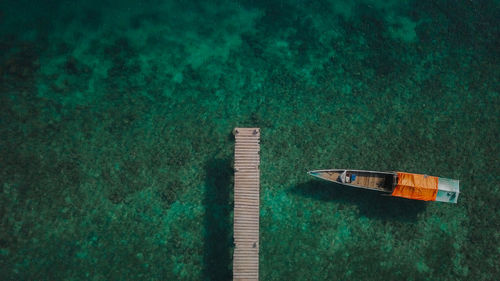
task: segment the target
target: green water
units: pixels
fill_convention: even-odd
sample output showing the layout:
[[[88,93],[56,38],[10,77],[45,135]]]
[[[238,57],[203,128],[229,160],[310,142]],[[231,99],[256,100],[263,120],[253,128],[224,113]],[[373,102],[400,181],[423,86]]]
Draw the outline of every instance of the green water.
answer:
[[[158,1],[22,1],[0,1],[0,280],[228,280],[232,279],[233,153],[233,127],[261,127],[261,169],[260,280],[500,280],[500,181],[499,176],[500,90],[500,2],[495,0],[473,1],[376,1],[372,0],[342,1]],[[461,193],[457,204],[431,203],[384,197],[370,191],[354,190],[312,179],[305,171],[330,168],[397,170],[460,179]]]

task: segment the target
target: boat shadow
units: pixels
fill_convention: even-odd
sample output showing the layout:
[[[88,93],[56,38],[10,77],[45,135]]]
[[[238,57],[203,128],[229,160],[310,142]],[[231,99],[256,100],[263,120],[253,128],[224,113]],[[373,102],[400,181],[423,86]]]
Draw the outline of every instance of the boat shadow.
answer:
[[[412,222],[416,221],[419,213],[423,212],[426,208],[426,202],[389,196],[384,196],[379,192],[349,187],[337,183],[315,180],[312,180],[298,185],[290,189],[290,193],[318,200],[338,203],[340,208],[349,205],[356,205],[361,215],[371,218],[389,221]]]
[[[232,223],[230,215],[233,207],[231,199],[232,195],[233,168],[229,159],[214,159],[207,162],[205,166],[206,177],[205,179],[206,191],[203,203],[205,208],[204,229],[204,247],[203,280],[231,280],[232,276],[232,258],[231,254],[233,246],[232,233]]]

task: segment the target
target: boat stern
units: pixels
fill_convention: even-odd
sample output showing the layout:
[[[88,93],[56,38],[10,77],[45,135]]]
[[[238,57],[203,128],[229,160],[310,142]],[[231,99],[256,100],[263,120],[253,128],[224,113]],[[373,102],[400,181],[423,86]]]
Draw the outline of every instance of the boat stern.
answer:
[[[457,203],[458,198],[459,194],[459,180],[450,179],[444,178],[439,178],[437,195],[435,201],[451,203]]]

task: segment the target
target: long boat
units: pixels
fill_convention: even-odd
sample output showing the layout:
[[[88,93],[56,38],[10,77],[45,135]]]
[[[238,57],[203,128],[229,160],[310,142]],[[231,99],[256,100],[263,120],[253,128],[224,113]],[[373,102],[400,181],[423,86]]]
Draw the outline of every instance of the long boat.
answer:
[[[420,174],[401,172],[384,172],[361,170],[333,169],[317,170],[307,172],[310,175],[325,180],[351,187],[361,188],[378,191],[390,196],[400,197],[417,200],[446,202],[451,203],[456,203],[459,195],[459,180],[450,179]]]

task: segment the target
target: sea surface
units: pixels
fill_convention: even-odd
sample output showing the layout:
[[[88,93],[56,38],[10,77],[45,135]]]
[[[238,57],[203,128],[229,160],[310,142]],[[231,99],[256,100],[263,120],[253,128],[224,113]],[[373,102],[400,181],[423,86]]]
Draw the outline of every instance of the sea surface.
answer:
[[[261,127],[260,280],[500,280],[500,1],[496,0],[388,0],[334,0],[138,1],[2,0],[0,4],[0,280],[232,280],[234,127]],[[339,168],[413,172],[461,180],[458,204],[415,201],[381,196],[375,192],[348,188],[309,177],[307,170]]]

